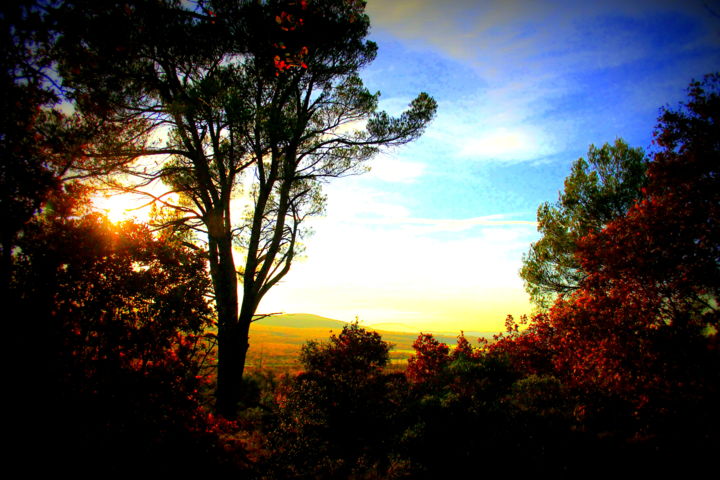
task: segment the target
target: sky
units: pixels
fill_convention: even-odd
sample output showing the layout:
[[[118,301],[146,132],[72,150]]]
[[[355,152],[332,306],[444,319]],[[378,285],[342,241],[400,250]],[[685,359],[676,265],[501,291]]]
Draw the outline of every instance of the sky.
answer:
[[[438,101],[438,114],[419,141],[382,153],[370,162],[371,172],[326,183],[327,213],[312,222],[314,234],[305,241],[305,255],[261,303],[259,312],[312,313],[348,321],[358,317],[363,324],[388,329],[445,332],[502,330],[506,316],[532,312],[519,272],[523,255],[539,237],[535,223],[538,204],[556,201],[572,163],[586,154],[589,144],[601,145],[622,136],[631,146],[649,150],[660,107],[673,107],[686,98],[687,83],[720,68],[720,1],[590,1],[368,0],[367,11],[371,21],[370,39],[379,45],[378,57],[360,73],[369,90],[382,92],[380,107],[396,115],[422,90]]]
[[[623,137],[631,146],[652,149],[652,135],[661,106],[674,107],[685,98],[688,83],[720,68],[720,1],[604,1],[600,2],[437,0],[369,0],[367,9],[371,22],[370,39],[379,45],[378,57],[360,73],[368,89],[381,92],[381,108],[398,115],[421,90],[430,94],[438,103],[438,114],[421,138],[410,144],[380,154],[370,162],[371,172],[326,183],[327,213],[312,222],[314,234],[305,241],[305,253],[282,282],[261,303],[259,312],[312,313],[348,321],[358,317],[362,323],[379,328],[443,332],[502,331],[507,314],[518,316],[533,311],[518,273],[523,255],[539,237],[535,223],[538,204],[556,201],[572,163],[586,154],[590,144],[600,145]]]
[[[377,59],[359,73],[370,92],[381,91],[380,108],[399,115],[419,92],[427,92],[438,102],[438,113],[421,138],[405,146],[385,151],[370,161],[367,174],[335,179],[323,186],[328,201],[325,214],[310,221],[314,234],[303,241],[305,250],[286,277],[267,294],[257,312],[310,313],[385,329],[449,333],[502,331],[507,314],[517,317],[533,311],[519,274],[523,255],[539,237],[535,221],[539,204],[556,201],[572,163],[587,153],[589,147],[623,138],[633,147],[651,148],[652,135],[661,107],[674,107],[685,98],[688,83],[720,68],[720,0],[645,1],[445,0],[368,0],[367,11],[372,25],[369,39],[379,44]]]

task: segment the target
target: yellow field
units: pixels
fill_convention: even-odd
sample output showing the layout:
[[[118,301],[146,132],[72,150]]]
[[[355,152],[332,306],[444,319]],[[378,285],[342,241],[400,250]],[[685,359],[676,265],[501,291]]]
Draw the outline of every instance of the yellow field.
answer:
[[[284,314],[261,320],[253,323],[250,330],[250,346],[246,365],[249,370],[265,368],[283,371],[296,371],[300,369],[298,355],[302,346],[309,340],[327,341],[331,334],[340,334],[344,322],[308,314]],[[413,352],[412,345],[419,333],[392,332],[377,330],[384,340],[391,343],[393,347],[390,352],[391,366],[402,367]],[[434,335],[437,339],[450,345],[454,345],[457,337],[448,335]],[[468,336],[472,342],[476,338]]]

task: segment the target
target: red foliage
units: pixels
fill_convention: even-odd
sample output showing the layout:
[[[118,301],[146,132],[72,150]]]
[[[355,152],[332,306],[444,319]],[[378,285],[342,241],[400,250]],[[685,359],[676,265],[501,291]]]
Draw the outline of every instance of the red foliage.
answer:
[[[525,332],[510,327],[508,334],[499,336],[488,351],[508,355],[514,366],[528,373],[550,372],[580,393],[602,392],[634,405],[635,412],[651,411],[665,416],[680,394],[690,404],[717,390],[717,332],[720,325],[720,173],[720,95],[720,76],[713,75],[691,85],[689,102],[677,111],[663,111],[655,137],[658,149],[649,168],[649,180],[644,199],[632,207],[626,215],[611,222],[603,230],[580,240],[577,256],[588,276],[579,290],[569,297],[560,298],[547,314],[535,316]]]
[[[464,337],[464,332],[461,331],[461,334],[457,338],[457,344],[450,354],[450,360],[453,361],[462,358],[469,359],[474,358],[478,355],[478,351],[474,349],[468,340]]]
[[[720,126],[717,118],[720,113],[720,76],[708,76],[704,83],[695,82],[691,85],[689,102],[680,111],[664,111],[654,140],[660,148],[649,168],[650,182],[646,191],[646,198],[631,209],[627,216],[609,224],[604,230],[581,241],[579,253],[584,268],[590,273],[587,288],[603,291],[613,297],[622,298],[629,295],[634,303],[641,302],[652,318],[646,319],[659,328],[667,323],[680,327],[679,322],[692,322],[695,327],[718,326],[717,300],[720,296]]]
[[[506,356],[515,370],[528,374],[542,374],[552,371],[551,359],[554,351],[554,329],[550,322],[549,316],[545,314],[538,314],[532,318],[528,328],[521,331],[519,325],[510,314],[506,319],[506,333],[494,335],[494,342],[486,347],[487,353],[491,356]],[[529,323],[527,318],[523,316],[519,324]]]
[[[305,16],[308,12],[308,2],[304,0],[300,2],[288,2],[280,12],[275,16],[274,20],[279,31],[277,36],[279,40],[272,44],[275,51],[273,59],[276,71],[274,75],[278,76],[282,73],[294,68],[308,69],[305,59],[309,52],[308,46],[304,44],[302,37],[302,31],[305,24]]]
[[[436,377],[450,361],[449,348],[447,345],[437,340],[430,334],[425,334],[421,333],[412,345],[417,353],[409,358],[406,373],[408,379],[413,382],[418,383],[426,382]]]
[[[271,57],[274,63],[275,77],[281,77],[282,74],[309,68],[308,64],[313,60],[312,52],[317,51],[316,47],[324,43],[330,36],[329,31],[333,29],[352,30],[364,22],[357,22],[364,17],[365,2],[361,0],[340,0],[332,2],[319,2],[287,0],[279,2],[277,13],[268,19],[273,23],[266,30],[272,33],[268,43],[272,46]]]

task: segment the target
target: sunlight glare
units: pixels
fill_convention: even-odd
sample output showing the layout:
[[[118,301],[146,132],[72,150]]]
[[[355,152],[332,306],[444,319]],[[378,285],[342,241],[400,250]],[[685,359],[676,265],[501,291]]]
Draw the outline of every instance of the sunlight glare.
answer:
[[[111,222],[116,223],[128,220],[134,220],[138,222],[148,222],[150,211],[150,207],[145,205],[147,201],[134,195],[128,194],[116,194],[114,195],[99,195],[93,198],[92,203],[97,210],[105,214]]]

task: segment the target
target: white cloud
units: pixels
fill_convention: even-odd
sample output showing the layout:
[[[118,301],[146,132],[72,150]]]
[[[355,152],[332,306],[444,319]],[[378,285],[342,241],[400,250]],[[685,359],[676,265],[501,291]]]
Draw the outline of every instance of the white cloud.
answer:
[[[488,84],[469,94],[441,99],[439,103],[438,116],[428,129],[424,138],[442,146],[444,151],[455,158],[491,160],[510,162],[523,162],[534,161],[561,151],[566,147],[567,129],[574,126],[560,123],[557,118],[547,116],[554,108],[566,90],[562,87],[563,83],[536,78],[531,81],[517,81],[505,84]]]
[[[373,178],[387,182],[409,183],[413,183],[425,173],[427,166],[423,163],[397,159],[387,155],[381,155],[372,160],[370,165],[371,169],[367,177]]]
[[[391,191],[382,191],[365,186],[364,179],[346,178],[334,182],[324,186],[324,192],[328,198],[327,212],[325,217],[319,221],[326,223],[345,222],[354,219],[358,219],[365,222],[369,218],[385,217],[402,218],[410,216],[409,207],[403,203],[403,198]],[[370,177],[367,173],[364,177]]]
[[[522,161],[531,160],[546,155],[552,151],[548,140],[542,131],[525,128],[501,128],[483,132],[475,138],[467,138],[459,153],[460,156],[484,159],[511,161]]]

